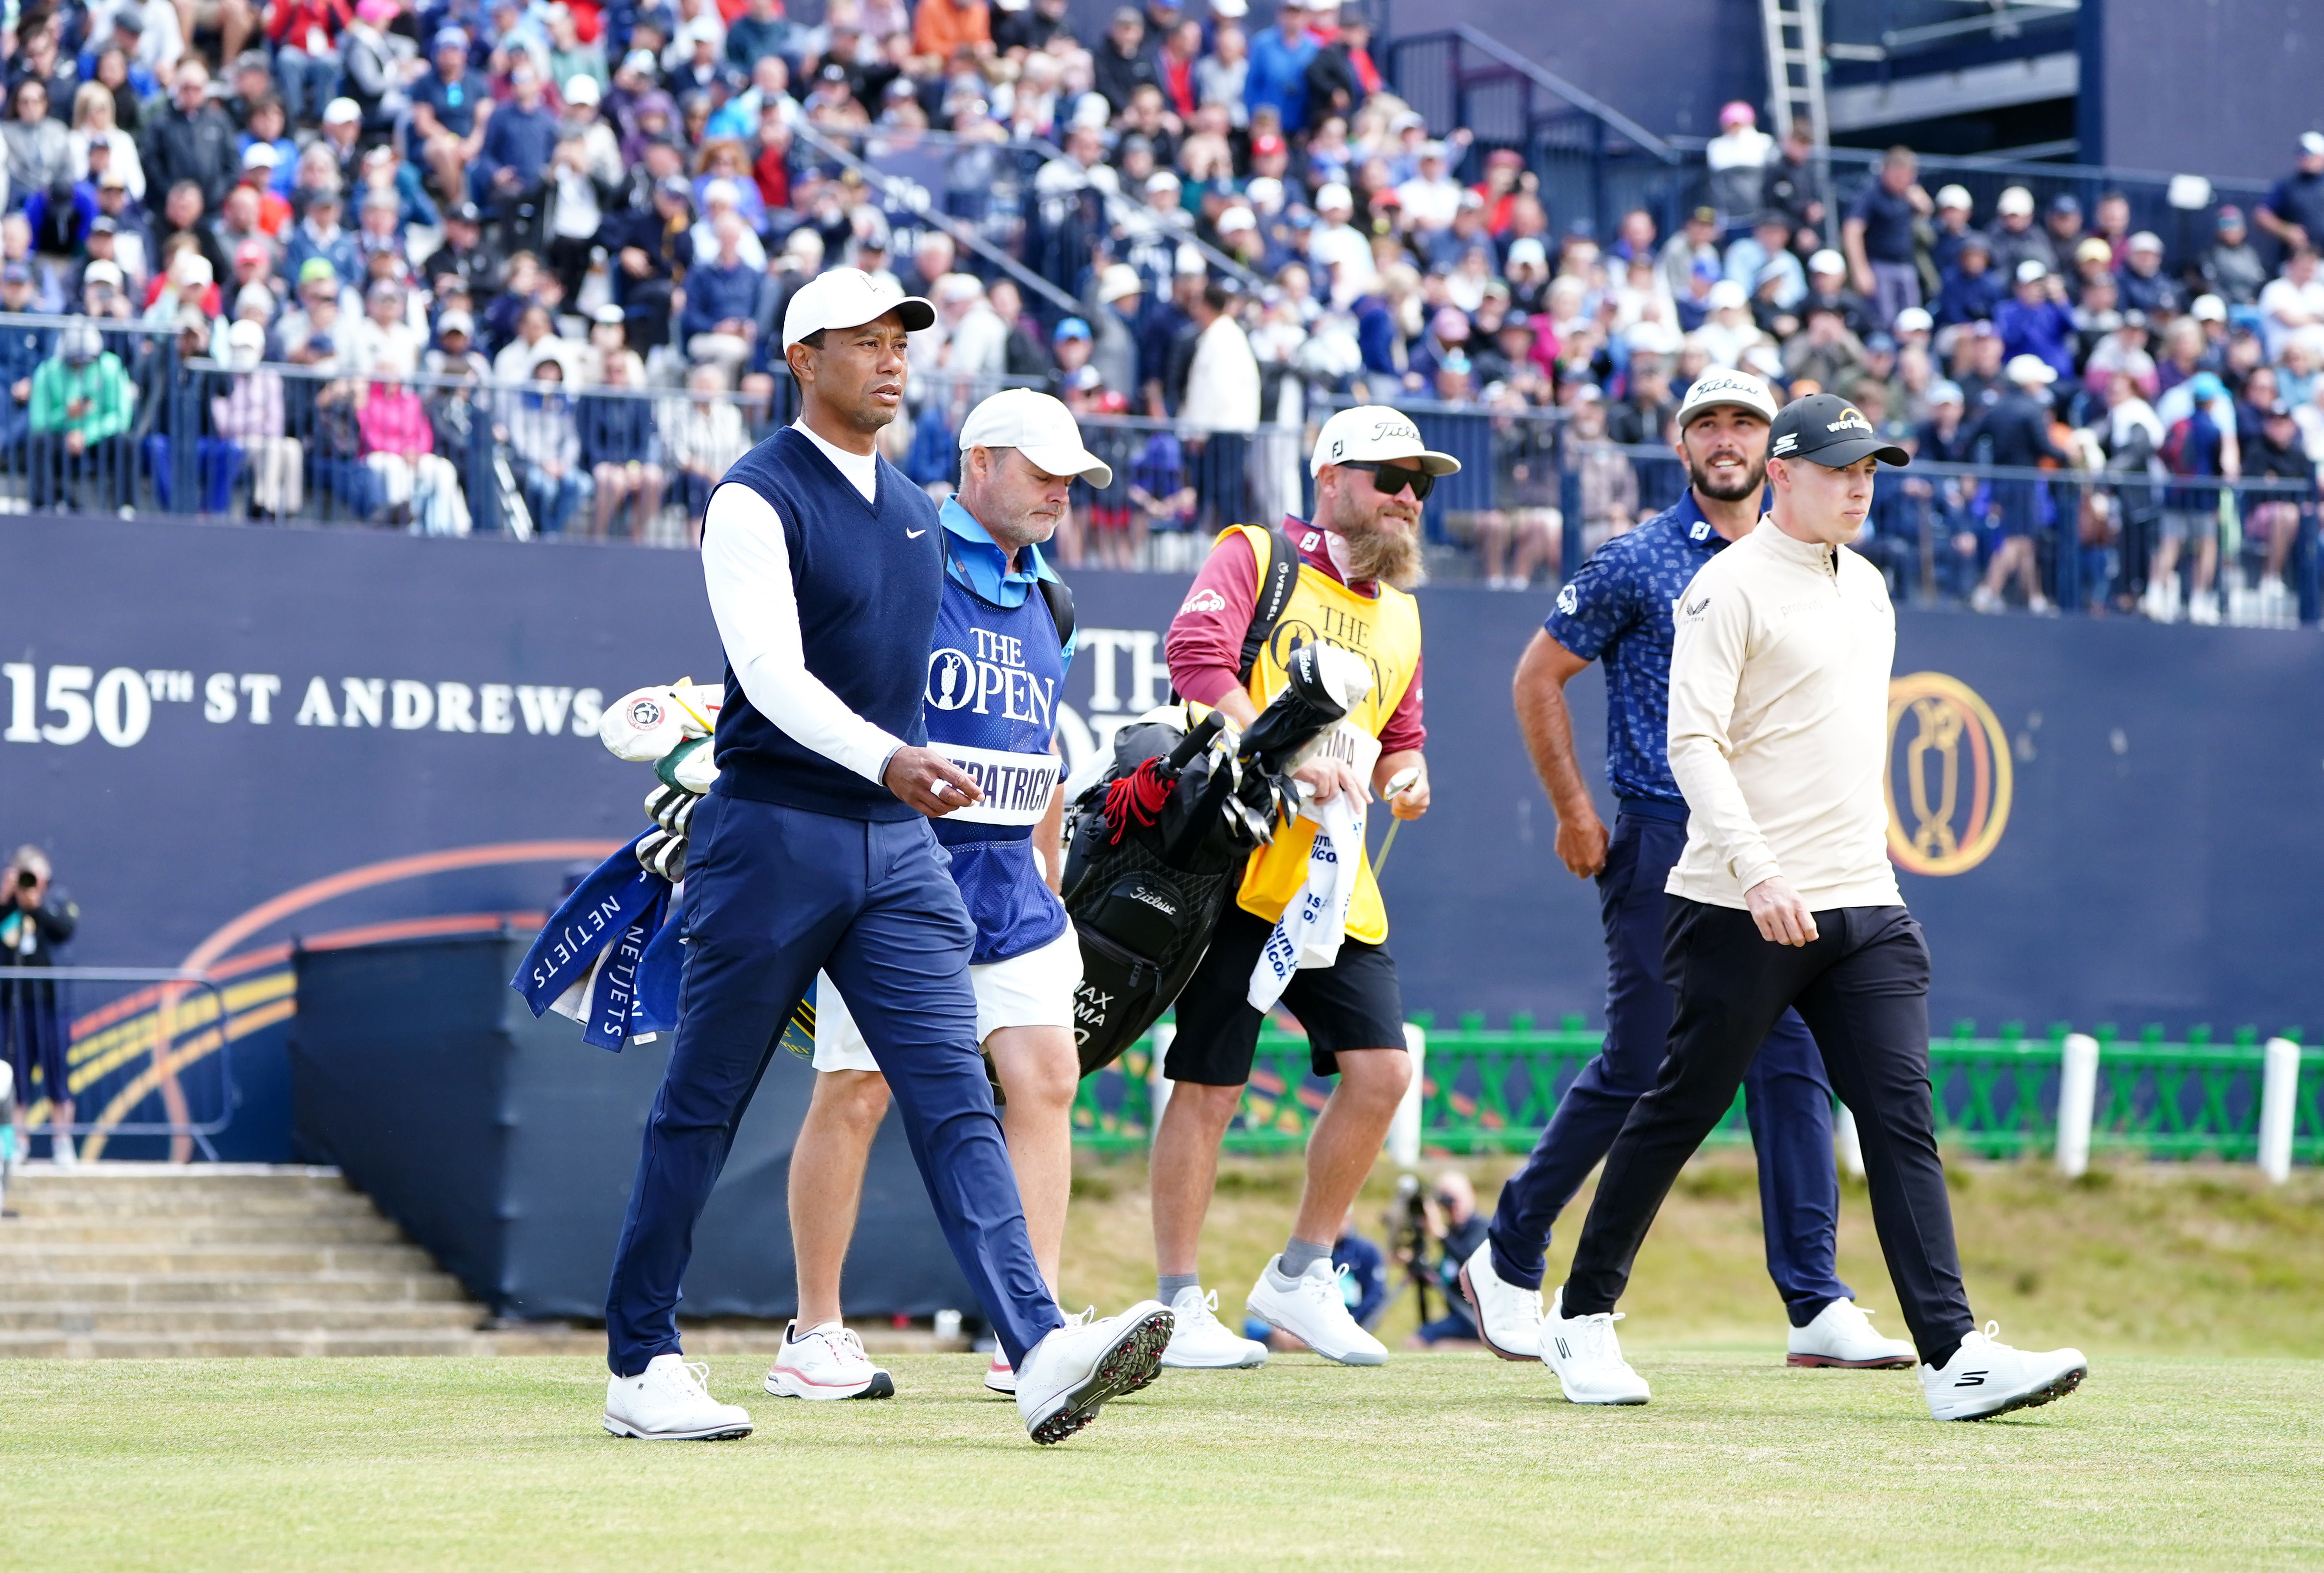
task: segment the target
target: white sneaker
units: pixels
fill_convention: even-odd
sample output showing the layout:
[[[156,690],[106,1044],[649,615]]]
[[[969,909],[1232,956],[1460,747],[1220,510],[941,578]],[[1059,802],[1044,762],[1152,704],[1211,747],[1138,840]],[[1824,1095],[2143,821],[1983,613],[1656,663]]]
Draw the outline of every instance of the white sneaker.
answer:
[[[1787,1366],[1801,1367],[1832,1367],[1856,1369],[1903,1369],[1918,1365],[1917,1354],[1910,1343],[1881,1337],[1873,1330],[1867,1319],[1871,1315],[1849,1300],[1839,1299],[1829,1302],[1807,1327],[1790,1329],[1787,1339]]]
[[[1539,1289],[1526,1290],[1501,1280],[1493,1267],[1490,1240],[1481,1243],[1460,1269],[1459,1283],[1474,1316],[1483,1343],[1496,1355],[1509,1360],[1538,1360],[1541,1357],[1542,1302]]]
[[[1087,1425],[1106,1401],[1139,1390],[1153,1380],[1173,1329],[1172,1312],[1157,1302],[1147,1300],[1111,1318],[1074,1321],[1050,1332],[1026,1356],[1027,1365],[1018,1372],[1017,1400],[1028,1433],[1038,1444],[1060,1442]]]
[[[1971,1331],[1944,1367],[1920,1366],[1920,1381],[1933,1418],[1949,1421],[1974,1421],[2047,1403],[2073,1391],[2088,1372],[2088,1363],[2081,1352],[2071,1348],[2044,1352],[2024,1352],[1996,1341],[1997,1323],[1989,1321],[1983,1331]]]
[[[1005,1351],[996,1348],[983,1377],[983,1385],[992,1392],[1012,1395],[1018,1392],[1018,1378]]]
[[[2006,609],[2000,594],[1989,587],[1980,584],[1971,592],[1970,605],[1973,611],[1981,613],[1997,613]]]
[[[1240,1336],[1221,1323],[1214,1315],[1219,1297],[1215,1290],[1205,1294],[1197,1285],[1179,1290],[1169,1305],[1176,1323],[1167,1348],[1163,1353],[1160,1364],[1170,1368],[1194,1369],[1254,1368],[1264,1365],[1269,1356],[1267,1345]]]
[[[1544,1360],[1556,1373],[1564,1396],[1572,1403],[1616,1405],[1644,1404],[1649,1401],[1649,1385],[1623,1360],[1612,1323],[1623,1318],[1621,1313],[1598,1313],[1569,1319],[1562,1311],[1562,1287],[1554,1295],[1541,1325],[1540,1340]]]
[[[62,1170],[77,1170],[80,1164],[74,1139],[69,1134],[59,1132],[51,1135],[51,1161],[56,1167]]]
[[[2208,590],[2191,597],[2187,609],[2187,620],[2191,624],[2200,626],[2218,626],[2221,620],[2219,607],[2214,592]]]
[[[765,1391],[771,1395],[819,1401],[890,1398],[896,1390],[889,1373],[871,1363],[857,1333],[835,1320],[801,1332],[795,1321],[788,1327],[777,1360],[764,1379]]]
[[[1317,1259],[1288,1289],[1277,1288],[1281,1259],[1279,1254],[1270,1259],[1246,1301],[1250,1312],[1274,1328],[1301,1340],[1322,1357],[1344,1365],[1371,1366],[1385,1365],[1388,1356],[1387,1348],[1352,1320],[1340,1284],[1341,1272],[1326,1258]]]
[[[635,1377],[611,1377],[602,1424],[614,1436],[650,1440],[724,1440],[748,1436],[752,1429],[749,1413],[739,1406],[716,1403],[706,1392],[707,1365],[687,1363],[678,1352],[654,1357],[645,1372]]]
[[[2044,617],[2056,617],[2060,615],[2059,607],[2045,595],[2036,594],[2029,600],[2028,610],[2034,615]]]

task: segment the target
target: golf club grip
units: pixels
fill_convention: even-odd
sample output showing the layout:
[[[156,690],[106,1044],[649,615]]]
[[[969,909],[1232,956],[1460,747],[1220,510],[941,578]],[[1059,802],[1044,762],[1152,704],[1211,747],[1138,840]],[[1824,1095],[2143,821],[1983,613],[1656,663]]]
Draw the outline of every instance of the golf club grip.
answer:
[[[1204,751],[1223,729],[1225,722],[1222,713],[1214,710],[1192,730],[1168,755],[1166,763],[1168,769],[1174,774],[1183,770],[1191,761]]]

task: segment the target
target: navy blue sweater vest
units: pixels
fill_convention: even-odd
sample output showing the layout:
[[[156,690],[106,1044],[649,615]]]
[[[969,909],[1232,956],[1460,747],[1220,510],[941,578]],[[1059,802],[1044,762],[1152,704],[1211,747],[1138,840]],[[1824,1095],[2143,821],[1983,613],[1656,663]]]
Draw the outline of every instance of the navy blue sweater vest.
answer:
[[[747,485],[775,507],[783,529],[797,601],[806,667],[856,713],[910,745],[926,743],[923,691],[944,577],[943,535],[936,504],[882,458],[877,461],[876,503],[867,503],[853,483],[800,432],[787,427],[760,444],[729,470],[722,484]],[[715,741],[719,791],[744,798],[859,820],[902,821],[916,814],[887,789],[794,740],[752,707],[730,664]]]

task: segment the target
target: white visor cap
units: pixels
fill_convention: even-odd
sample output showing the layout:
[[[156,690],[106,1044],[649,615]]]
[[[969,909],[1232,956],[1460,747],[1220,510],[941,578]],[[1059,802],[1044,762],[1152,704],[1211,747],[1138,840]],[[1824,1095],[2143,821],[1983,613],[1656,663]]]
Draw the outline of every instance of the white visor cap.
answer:
[[[1450,455],[1427,449],[1411,419],[1384,405],[1357,406],[1336,413],[1323,426],[1311,458],[1311,474],[1319,474],[1328,464],[1411,462],[1429,475],[1441,476],[1460,472],[1462,462]]]
[[[907,331],[920,331],[935,325],[936,308],[924,299],[904,296],[896,284],[884,284],[861,270],[840,268],[825,271],[799,288],[786,306],[781,345],[785,350],[820,330],[856,328],[897,310]]]
[[[1010,389],[987,398],[970,411],[958,434],[958,446],[964,453],[974,447],[1019,449],[1034,467],[1052,475],[1078,477],[1101,489],[1111,485],[1114,475],[1111,466],[1086,450],[1076,420],[1068,408],[1056,398],[1027,389]]]

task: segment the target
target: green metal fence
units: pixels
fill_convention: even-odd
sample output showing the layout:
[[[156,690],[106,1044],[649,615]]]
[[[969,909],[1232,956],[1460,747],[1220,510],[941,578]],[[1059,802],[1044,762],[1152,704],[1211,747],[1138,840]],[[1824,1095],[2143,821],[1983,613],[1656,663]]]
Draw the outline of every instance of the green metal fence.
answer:
[[[2100,1046],[2091,1149],[2162,1158],[2249,1162],[2257,1153],[2263,1056],[2256,1029],[2238,1028],[2229,1044],[2213,1044],[2208,1027],[2192,1028],[2184,1042],[2165,1043],[2160,1027],[2148,1027],[2133,1042],[2106,1025],[2091,1033]],[[1427,1019],[1421,1137],[1424,1154],[1448,1155],[1525,1152],[1538,1137],[1564,1089],[1601,1043],[1602,1035],[1574,1016],[1546,1030],[1521,1015],[1502,1029],[1487,1028],[1480,1016],[1465,1015],[1453,1031],[1437,1030]],[[1951,1148],[1981,1157],[2011,1157],[2052,1151],[2066,1024],[2030,1039],[2020,1023],[2004,1024],[1995,1037],[1978,1037],[1974,1022],[1960,1022],[1931,1048],[1939,1136]],[[1305,1040],[1270,1022],[1261,1035],[1254,1072],[1225,1143],[1228,1152],[1261,1154],[1298,1152],[1331,1084],[1311,1074]],[[1074,1111],[1076,1145],[1102,1154],[1143,1151],[1150,1141],[1152,1034],[1114,1067],[1084,1081]],[[2324,1164],[2324,1049],[2303,1048],[2297,1087],[2292,1155],[2296,1163]],[[1740,1099],[1710,1138],[1713,1144],[1746,1144],[1748,1136]]]

